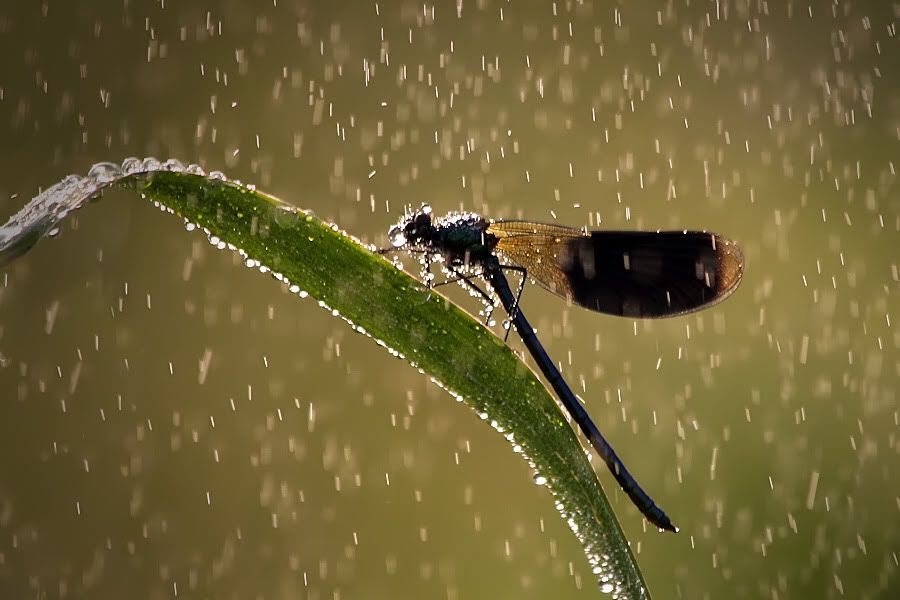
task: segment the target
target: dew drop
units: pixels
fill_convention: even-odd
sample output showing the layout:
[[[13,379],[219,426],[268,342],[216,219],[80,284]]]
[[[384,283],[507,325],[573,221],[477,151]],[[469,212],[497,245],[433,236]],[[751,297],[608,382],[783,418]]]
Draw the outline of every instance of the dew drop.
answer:
[[[95,164],[91,167],[87,177],[101,184],[105,184],[114,181],[123,175],[123,170],[119,165],[109,162],[103,162]]]
[[[161,168],[164,170],[174,172],[183,172],[185,169],[183,163],[176,159],[171,158],[162,163]]]
[[[72,174],[65,177],[62,182],[62,185],[67,186],[76,184],[82,181],[84,177],[74,174]]]
[[[157,171],[160,169],[160,161],[153,157],[146,157],[142,162],[140,171],[150,172]]]
[[[121,165],[123,172],[127,175],[142,171],[141,170],[142,166],[142,161],[135,157],[128,157],[123,160]]]

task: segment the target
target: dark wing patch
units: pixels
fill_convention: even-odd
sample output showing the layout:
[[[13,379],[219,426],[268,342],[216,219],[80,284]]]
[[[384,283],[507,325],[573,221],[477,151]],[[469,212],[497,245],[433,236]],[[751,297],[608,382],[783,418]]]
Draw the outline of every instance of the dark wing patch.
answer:
[[[528,275],[549,290],[576,304],[602,313],[631,317],[668,317],[698,310],[722,301],[739,285],[743,270],[743,257],[736,243],[711,233],[691,231],[640,232],[622,231],[584,231],[555,225],[501,221],[490,224],[487,231],[497,238],[496,250],[511,261],[527,269]]]

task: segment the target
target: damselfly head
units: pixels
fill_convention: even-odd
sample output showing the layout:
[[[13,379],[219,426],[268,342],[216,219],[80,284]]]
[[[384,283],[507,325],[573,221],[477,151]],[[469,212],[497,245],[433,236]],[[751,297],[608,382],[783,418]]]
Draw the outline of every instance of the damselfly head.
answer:
[[[390,228],[388,236],[392,245],[397,248],[407,245],[417,245],[427,238],[434,229],[432,221],[432,210],[429,205],[423,204],[418,210],[409,212],[395,225]]]

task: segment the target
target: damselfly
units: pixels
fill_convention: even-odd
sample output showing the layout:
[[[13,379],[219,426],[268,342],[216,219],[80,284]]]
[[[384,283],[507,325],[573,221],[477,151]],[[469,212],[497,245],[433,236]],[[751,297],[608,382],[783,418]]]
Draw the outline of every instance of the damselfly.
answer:
[[[713,233],[698,231],[593,231],[537,222],[505,220],[490,221],[474,213],[452,213],[439,219],[434,217],[428,205],[408,213],[388,232],[392,246],[381,253],[402,250],[424,254],[428,266],[439,257],[454,279],[483,295],[493,307],[493,297],[473,284],[472,277],[483,277],[499,299],[528,350],[564,406],[629,497],[649,521],[662,529],[678,531],[667,516],[638,484],[600,432],[549,357],[518,304],[526,280],[530,278],[571,303],[606,314],[639,318],[655,318],[681,315],[714,305],[730,295],[738,286],[743,272],[743,255],[735,243]],[[517,271],[523,278],[517,293],[513,294],[504,271]]]

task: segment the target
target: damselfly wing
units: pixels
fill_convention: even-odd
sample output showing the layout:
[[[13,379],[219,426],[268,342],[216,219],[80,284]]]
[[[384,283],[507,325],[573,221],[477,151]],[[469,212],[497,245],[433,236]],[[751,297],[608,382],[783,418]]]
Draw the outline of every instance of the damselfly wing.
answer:
[[[720,302],[737,288],[743,272],[743,256],[735,243],[714,233],[695,231],[592,231],[535,222],[498,220],[489,223],[485,232],[487,237],[496,239],[494,250],[510,262],[526,269],[528,275],[543,287],[575,304],[598,312],[625,317],[654,318],[674,316],[699,310]]]

